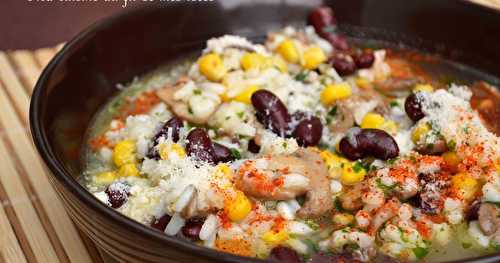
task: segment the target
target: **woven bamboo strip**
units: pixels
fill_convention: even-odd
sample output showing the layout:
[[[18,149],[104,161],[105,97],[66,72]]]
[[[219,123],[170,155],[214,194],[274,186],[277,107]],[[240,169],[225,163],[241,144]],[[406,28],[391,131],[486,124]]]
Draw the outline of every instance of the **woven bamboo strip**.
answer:
[[[22,85],[19,80],[16,76],[14,69],[10,65],[6,55],[4,52],[0,52],[0,78],[3,82],[5,88],[12,99],[14,103],[16,111],[21,115],[23,123],[27,123],[28,119],[29,105],[29,98],[23,90]]]
[[[41,68],[44,68],[52,58],[54,55],[56,51],[56,49],[54,48],[42,48],[44,49],[39,49],[35,51],[34,50],[34,55]]]
[[[17,262],[22,263],[27,261],[24,254],[17,239],[13,228],[9,222],[9,219],[6,214],[2,203],[0,206],[0,234],[0,244],[3,244],[0,247],[0,253],[5,262]]]
[[[50,242],[32,204],[28,194],[21,181],[21,178],[14,166],[14,163],[10,156],[12,155],[5,146],[4,142],[5,138],[1,138],[4,140],[0,140],[0,164],[2,168],[2,172],[0,174],[0,182],[2,185],[9,200],[23,199],[27,202],[16,202],[16,206],[12,206],[21,227],[18,231],[24,231],[28,244],[24,244],[23,248],[28,247],[32,250],[35,258],[33,260],[40,262],[54,262],[57,257],[54,249],[50,246]],[[0,102],[1,108],[0,112],[4,112],[8,102],[3,89],[0,89]],[[15,221],[14,218],[8,217],[11,222]]]
[[[30,95],[35,85],[40,74],[41,69],[40,68],[35,60],[34,56],[33,56],[32,52],[25,50],[18,51],[14,51],[9,54],[17,69],[18,69],[18,73],[21,79],[24,80],[23,83],[29,95]]]
[[[46,216],[47,220],[45,227],[58,254],[60,259],[65,261],[67,256],[73,262],[90,262],[91,259],[73,224],[66,213],[64,212],[62,203],[57,197],[50,185],[48,179],[44,173],[43,167],[32,145],[27,133],[19,137],[7,132],[7,135],[11,142],[16,142],[12,144],[14,152],[16,152],[22,166],[30,178],[34,189],[34,192],[38,194],[42,208],[39,215],[43,220]],[[16,109],[18,109],[18,114],[13,111],[8,114],[4,114],[2,121],[6,127],[17,129],[21,129],[26,123],[27,113],[24,109],[28,107],[28,96],[24,91],[20,82],[15,76],[4,76],[15,71],[10,65],[4,53],[0,55],[0,76],[6,84],[8,90]],[[43,51],[45,55],[48,55],[47,51]],[[59,252],[59,247],[63,250]]]
[[[15,66],[16,70],[23,81],[22,81],[29,95],[31,95],[31,91],[32,91],[42,70],[37,63],[34,57],[33,52],[25,50],[19,50],[8,53],[8,55],[11,60]],[[86,237],[79,232],[78,233],[82,240],[84,245],[87,249],[90,256],[94,262],[104,262],[97,250],[94,244]],[[61,44],[54,48],[55,52],[56,51],[60,50],[64,44]],[[63,207],[60,207],[60,213],[65,213]]]
[[[499,9],[500,9],[500,0],[470,0],[471,2],[475,2],[475,3],[484,5],[492,8]]]
[[[29,95],[33,89],[40,74],[42,69],[38,65],[36,61],[32,52],[24,50],[10,52],[8,55],[15,66],[16,70],[20,77]],[[90,255],[94,262],[103,262],[103,260],[92,242],[86,237],[80,234],[84,245],[87,249]],[[58,50],[64,45],[62,44],[53,49]],[[66,213],[61,206],[61,213]]]

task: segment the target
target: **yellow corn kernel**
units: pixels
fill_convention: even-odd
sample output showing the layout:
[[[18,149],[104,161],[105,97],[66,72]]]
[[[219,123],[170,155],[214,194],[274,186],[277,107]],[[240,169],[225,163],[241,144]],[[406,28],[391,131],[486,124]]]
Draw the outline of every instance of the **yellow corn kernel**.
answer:
[[[396,133],[398,129],[397,124],[392,120],[387,120],[389,121],[385,121],[379,128],[389,133]]]
[[[228,102],[232,99],[228,96],[227,91],[228,93],[228,88],[226,87],[225,93],[224,91],[221,95],[220,93],[220,98],[222,101],[223,102]]]
[[[118,171],[118,175],[121,177],[135,176],[139,176],[139,171],[134,163],[130,163],[121,166]]]
[[[159,149],[159,154],[161,158],[161,159],[165,160],[169,159],[169,155],[172,153],[174,153],[180,158],[184,158],[186,155],[186,153],[183,147],[180,145],[176,143],[171,143],[167,144],[160,144]]]
[[[224,163],[217,165],[217,167],[216,172],[219,173],[228,178],[231,178],[233,173],[230,167],[226,164],[222,164]]]
[[[324,161],[327,166],[329,173],[329,177],[332,178],[337,178],[341,176],[342,170],[342,165],[350,162],[345,158],[341,157],[335,154],[328,151],[322,151],[320,154]]]
[[[216,82],[222,79],[226,72],[224,65],[221,58],[218,54],[213,53],[202,56],[198,61],[198,65],[200,73],[204,75],[208,80]]]
[[[458,192],[461,196],[463,198],[467,201],[471,201],[475,196],[475,194],[479,191],[481,187],[479,182],[469,174],[467,173],[459,173],[452,177],[451,182],[453,188],[458,191]]]
[[[304,63],[303,67],[312,70],[316,68],[328,58],[326,56],[322,49],[317,46],[313,46],[304,51],[303,57]]]
[[[420,142],[421,139],[427,134],[431,131],[431,126],[427,123],[422,123],[413,129],[411,137],[413,142],[416,143]]]
[[[428,84],[417,84],[413,89],[414,92],[424,91],[425,92],[433,92],[434,89],[432,85]]]
[[[460,159],[455,152],[451,151],[449,151],[442,154],[442,157],[448,166],[454,170],[458,169],[458,165],[459,165],[461,161]]]
[[[349,84],[345,82],[342,82],[342,83],[327,85],[323,90],[320,95],[321,102],[326,106],[330,105],[331,104],[336,100],[343,99],[348,97],[351,96],[352,92],[351,88]]]
[[[337,225],[346,226],[354,222],[354,216],[350,214],[346,213],[338,213],[333,216],[333,222]]]
[[[226,211],[228,216],[230,220],[234,222],[238,222],[244,219],[250,212],[252,208],[252,206],[250,200],[246,197],[244,193],[240,191],[237,191],[236,196],[235,198],[229,201],[226,205]]]
[[[117,177],[117,173],[113,171],[108,171],[106,172],[102,172],[98,174],[94,177],[94,182],[99,185],[104,185],[111,184]]]
[[[300,57],[299,53],[294,44],[292,40],[288,39],[282,41],[279,46],[278,45],[277,51],[285,60],[291,63],[298,63],[300,59]]]
[[[234,100],[247,104],[251,104],[251,98],[252,94],[258,90],[259,90],[259,87],[255,85],[250,85],[252,86],[249,86],[235,97]]]
[[[361,128],[365,129],[370,128],[379,128],[385,121],[384,117],[379,114],[375,113],[367,113],[363,118],[361,122]]]
[[[346,185],[353,185],[358,183],[361,182],[366,174],[366,170],[358,163],[352,164],[354,163],[344,163],[342,167],[341,182]]]
[[[232,182],[233,178],[233,172],[229,166],[223,163],[219,164],[218,164],[214,173],[215,178],[217,178],[220,183],[219,182],[219,187],[224,190],[234,187]],[[228,202],[231,200],[227,200]]]
[[[253,52],[251,53],[245,53],[242,57],[240,61],[241,67],[246,71],[253,69],[261,69],[265,66],[266,62],[266,58],[258,53]]]
[[[278,56],[274,56],[271,58],[271,62],[272,66],[276,67],[277,68],[283,73],[287,73],[288,71],[288,67],[286,62],[282,57]]]
[[[356,85],[361,88],[365,89],[370,87],[370,83],[366,78],[362,77],[357,77],[355,80]]]
[[[131,140],[125,140],[117,143],[113,151],[112,157],[114,164],[118,167],[122,166],[123,165],[136,162],[135,154],[136,148],[135,142]]]
[[[271,245],[277,245],[287,240],[289,238],[288,237],[287,233],[283,230],[278,231],[278,232],[270,230],[264,233],[261,238],[267,243]]]

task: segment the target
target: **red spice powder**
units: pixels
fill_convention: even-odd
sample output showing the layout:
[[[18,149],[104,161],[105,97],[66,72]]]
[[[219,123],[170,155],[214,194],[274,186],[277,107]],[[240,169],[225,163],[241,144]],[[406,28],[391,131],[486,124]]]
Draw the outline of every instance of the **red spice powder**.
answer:
[[[416,228],[418,232],[422,235],[424,239],[430,239],[431,237],[431,230],[424,221],[417,221],[416,224]]]
[[[124,117],[130,115],[134,115],[143,114],[149,112],[153,106],[154,106],[160,102],[160,100],[155,91],[146,91],[141,94],[133,101],[131,101],[132,104],[130,108],[124,111]]]
[[[95,152],[101,148],[105,146],[110,146],[110,142],[107,139],[104,134],[100,135],[99,135],[90,140],[89,143],[91,150]]]
[[[218,216],[222,226],[225,229],[229,229],[232,225],[231,221],[228,216],[226,212],[223,210],[222,210],[218,212],[217,215]]]

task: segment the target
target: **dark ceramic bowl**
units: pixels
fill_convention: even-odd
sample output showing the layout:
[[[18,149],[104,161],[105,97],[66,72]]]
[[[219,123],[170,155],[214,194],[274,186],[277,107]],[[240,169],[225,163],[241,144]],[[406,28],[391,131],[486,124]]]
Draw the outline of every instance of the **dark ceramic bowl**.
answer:
[[[462,1],[380,1],[359,0],[341,1],[295,1],[277,0],[256,4],[245,1],[228,0],[196,3],[184,1],[134,10],[102,21],[83,32],[65,46],[50,63],[41,76],[32,97],[30,112],[31,131],[37,148],[51,172],[50,179],[64,202],[67,210],[77,226],[99,246],[119,261],[140,262],[188,261],[195,262],[249,262],[258,260],[240,257],[209,249],[162,234],[125,217],[104,205],[85,190],[75,179],[81,172],[81,165],[77,154],[91,117],[116,91],[116,83],[127,83],[133,78],[177,57],[202,48],[206,39],[228,33],[242,35],[255,39],[263,36],[266,31],[290,24],[299,25],[304,24],[308,13],[313,7],[325,4],[333,7],[344,31],[357,37],[393,41],[437,53],[475,67],[485,72],[500,76],[500,13]],[[473,260],[477,262],[500,262],[500,254]]]

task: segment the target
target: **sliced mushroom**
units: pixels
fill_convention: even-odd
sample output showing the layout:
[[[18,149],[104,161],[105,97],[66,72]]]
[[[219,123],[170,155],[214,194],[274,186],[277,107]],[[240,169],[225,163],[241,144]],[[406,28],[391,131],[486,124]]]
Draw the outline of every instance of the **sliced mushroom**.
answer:
[[[494,233],[498,230],[500,230],[500,210],[496,205],[489,203],[485,203],[481,205],[479,209],[478,216],[479,225],[481,229],[486,235],[490,235]]]
[[[297,156],[307,164],[304,173],[304,175],[310,179],[310,187],[306,194],[306,200],[302,207],[297,212],[298,216],[303,218],[312,217],[317,217],[323,215],[333,208],[333,203],[329,180],[328,177],[328,170],[326,165],[320,155],[315,151],[308,149],[300,149],[294,154]]]
[[[266,167],[257,169],[258,164],[254,163],[249,164],[253,167],[244,164],[240,169],[239,174],[238,187],[247,194],[259,198],[270,200],[287,200],[306,194],[306,200],[302,207],[298,212],[298,216],[303,217],[317,217],[322,215],[333,208],[333,204],[331,196],[331,192],[328,179],[328,172],[327,168],[319,154],[312,150],[308,149],[301,149],[291,155],[282,155],[269,157],[264,160]],[[287,186],[287,178],[299,183],[293,183]],[[279,180],[272,181],[273,176]],[[273,185],[268,184],[273,182],[278,182]]]
[[[364,116],[356,116],[355,112],[359,110],[361,104],[367,103],[371,101],[374,101],[373,109],[368,110],[373,111],[383,115],[388,113],[390,109],[387,100],[382,95],[377,92],[373,90],[368,89],[353,95],[347,99],[338,101],[336,104],[337,109],[334,117],[329,126],[330,130],[333,134],[342,134],[346,132],[349,128],[353,127],[356,123],[362,121],[358,118],[362,118]]]

